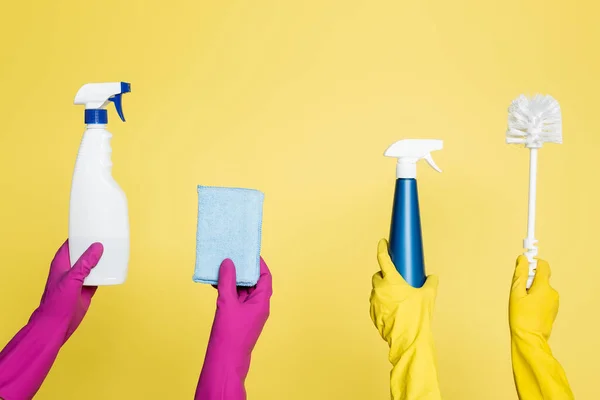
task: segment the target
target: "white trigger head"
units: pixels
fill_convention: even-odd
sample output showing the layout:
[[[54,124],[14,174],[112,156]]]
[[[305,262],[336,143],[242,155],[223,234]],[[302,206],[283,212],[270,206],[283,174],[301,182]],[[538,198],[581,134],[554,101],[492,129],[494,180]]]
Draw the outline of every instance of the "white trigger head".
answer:
[[[429,153],[423,157],[432,168],[438,172],[440,172],[441,174],[442,171],[435,163],[430,153]]]
[[[406,139],[393,143],[385,152],[385,156],[397,158],[397,178],[413,179],[416,178],[416,165],[419,159],[425,159],[432,168],[438,172],[442,172],[433,160],[430,152],[443,149],[443,140],[419,139]]]

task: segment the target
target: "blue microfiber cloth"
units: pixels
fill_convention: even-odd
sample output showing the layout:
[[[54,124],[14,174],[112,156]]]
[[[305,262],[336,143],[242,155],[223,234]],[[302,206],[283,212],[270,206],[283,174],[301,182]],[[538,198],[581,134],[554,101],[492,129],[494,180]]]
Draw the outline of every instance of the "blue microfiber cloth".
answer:
[[[250,189],[198,186],[198,213],[196,262],[193,280],[198,283],[217,284],[220,265],[224,259],[229,258],[234,262],[236,268],[237,286],[254,286],[258,282],[260,271],[260,257],[263,201],[265,196],[262,192]]]

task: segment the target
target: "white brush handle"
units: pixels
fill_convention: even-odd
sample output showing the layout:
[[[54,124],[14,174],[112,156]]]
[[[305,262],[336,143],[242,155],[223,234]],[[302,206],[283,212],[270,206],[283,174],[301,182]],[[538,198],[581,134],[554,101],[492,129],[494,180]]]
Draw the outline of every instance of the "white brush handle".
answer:
[[[530,148],[529,195],[528,214],[527,237],[524,241],[524,246],[525,250],[524,255],[529,259],[529,274],[527,284],[527,289],[530,288],[534,278],[537,265],[537,261],[534,257],[538,255],[537,241],[535,237],[536,201],[537,168],[538,148]]]

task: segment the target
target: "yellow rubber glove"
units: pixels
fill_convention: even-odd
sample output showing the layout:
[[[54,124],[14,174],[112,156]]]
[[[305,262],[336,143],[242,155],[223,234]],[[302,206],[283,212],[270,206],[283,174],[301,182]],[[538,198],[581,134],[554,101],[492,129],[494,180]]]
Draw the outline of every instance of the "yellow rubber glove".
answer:
[[[559,302],[559,295],[550,285],[550,268],[546,261],[538,260],[536,274],[529,292],[526,288],[529,269],[529,264],[526,256],[518,256],[509,299],[509,320],[511,336],[511,348],[513,372],[518,394],[521,400],[565,400],[574,398],[564,371],[558,361],[553,357],[548,341],[558,312]]]
[[[434,400],[441,399],[439,387],[433,337],[431,329],[431,321],[437,292],[438,280],[436,276],[429,276],[422,288],[416,289],[407,284],[395,268],[389,256],[387,240],[383,239],[378,244],[378,260],[381,270],[374,275],[372,281],[373,288],[370,299],[370,312],[371,318],[383,339],[387,341],[390,348],[389,359],[392,365],[390,389],[393,400]]]

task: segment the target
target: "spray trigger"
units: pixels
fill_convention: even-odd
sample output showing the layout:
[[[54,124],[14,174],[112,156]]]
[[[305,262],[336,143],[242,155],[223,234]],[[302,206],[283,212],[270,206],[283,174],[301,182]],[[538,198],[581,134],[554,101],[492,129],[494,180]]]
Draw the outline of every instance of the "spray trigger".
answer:
[[[122,93],[119,93],[109,98],[109,101],[113,102],[115,106],[117,112],[122,121],[125,122],[125,120],[122,108]]]
[[[77,93],[74,100],[74,104],[81,105],[85,105],[85,124],[99,124],[103,125],[108,123],[107,111],[104,109],[110,102],[114,103],[117,112],[122,121],[125,121],[122,106],[122,95],[131,92],[131,85],[126,82],[108,82],[104,83],[89,83],[82,86]]]
[[[441,174],[442,171],[436,164],[433,159],[430,153],[428,153],[423,157],[432,168],[438,172],[440,172]]]

